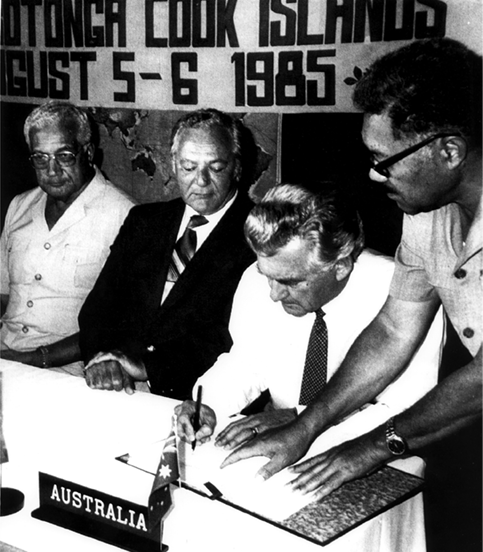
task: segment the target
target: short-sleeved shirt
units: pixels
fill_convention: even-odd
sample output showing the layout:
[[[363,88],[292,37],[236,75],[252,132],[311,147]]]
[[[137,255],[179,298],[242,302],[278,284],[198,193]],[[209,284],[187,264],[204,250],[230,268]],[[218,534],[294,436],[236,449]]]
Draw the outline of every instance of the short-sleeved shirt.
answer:
[[[425,301],[438,297],[463,343],[474,357],[482,344],[483,316],[483,262],[482,249],[483,241],[482,208],[481,201],[465,241],[462,236],[461,227],[460,212],[457,204],[450,204],[437,210],[412,216],[405,215],[401,243],[396,253],[396,268],[390,291],[391,296],[408,301]]]
[[[1,294],[9,296],[8,306],[1,322],[1,348],[23,351],[50,344],[79,331],[77,318],[80,308],[96,280],[122,223],[134,202],[129,197],[106,180],[97,168],[95,177],[49,231],[45,218],[46,193],[37,187],[15,197],[9,207],[0,241],[1,266],[0,288]]]

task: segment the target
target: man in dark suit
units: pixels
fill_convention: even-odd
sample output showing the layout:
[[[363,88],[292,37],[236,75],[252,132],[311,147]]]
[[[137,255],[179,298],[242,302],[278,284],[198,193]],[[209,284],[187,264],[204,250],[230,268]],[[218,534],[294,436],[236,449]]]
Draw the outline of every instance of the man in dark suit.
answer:
[[[243,128],[240,122],[221,112],[210,109],[196,111],[181,118],[173,129],[171,145],[172,165],[180,188],[181,198],[169,202],[148,204],[135,207],[126,220],[114,244],[106,264],[80,313],[80,346],[86,365],[86,382],[91,388],[133,391],[135,381],[148,381],[152,392],[180,399],[188,398],[196,379],[212,365],[220,354],[229,350],[232,343],[228,328],[233,295],[243,272],[255,259],[244,238],[243,224],[252,205],[246,193],[239,188],[242,170],[242,152]]]

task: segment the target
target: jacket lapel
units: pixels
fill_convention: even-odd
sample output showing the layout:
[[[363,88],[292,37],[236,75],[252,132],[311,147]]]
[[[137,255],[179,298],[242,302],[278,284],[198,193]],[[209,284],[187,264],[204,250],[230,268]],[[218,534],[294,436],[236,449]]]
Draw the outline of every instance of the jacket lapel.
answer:
[[[145,277],[141,284],[144,288],[141,294],[145,301],[146,312],[157,313],[160,305],[172,252],[174,246],[184,210],[184,203],[181,199],[173,208],[165,212],[161,212],[151,221],[149,235],[142,240],[143,251],[139,259],[149,267]]]
[[[233,259],[233,253],[229,245],[234,243],[236,233],[241,235],[244,221],[248,213],[251,204],[247,198],[240,193],[234,203],[221,219],[200,248],[186,267],[163,304],[161,310],[171,309],[187,293],[193,293],[200,281],[207,277],[215,271],[221,269]]]

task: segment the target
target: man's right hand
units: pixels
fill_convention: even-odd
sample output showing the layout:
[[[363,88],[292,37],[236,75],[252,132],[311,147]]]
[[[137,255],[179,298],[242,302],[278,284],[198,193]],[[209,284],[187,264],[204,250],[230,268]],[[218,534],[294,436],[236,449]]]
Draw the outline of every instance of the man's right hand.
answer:
[[[114,351],[107,353],[98,353],[87,365],[85,369],[85,377],[87,385],[93,389],[97,389],[121,391],[124,389],[126,393],[133,394],[135,390],[134,380],[146,380],[146,374],[144,366],[135,363],[127,357],[121,352]]]
[[[200,415],[200,429],[195,433],[192,423],[196,408],[196,403],[191,400],[187,400],[175,407],[175,414],[177,418],[177,431],[179,436],[185,441],[191,443],[196,439],[196,442],[201,444],[210,440],[214,432],[217,422],[215,412],[207,405],[201,404]]]
[[[267,479],[286,467],[296,462],[305,455],[308,450],[311,443],[310,439],[300,424],[294,422],[281,427],[269,430],[260,435],[247,443],[240,446],[225,459],[220,468],[222,468],[235,463],[241,460],[257,456],[264,456],[270,459],[259,471],[257,475],[261,476],[263,479]]]

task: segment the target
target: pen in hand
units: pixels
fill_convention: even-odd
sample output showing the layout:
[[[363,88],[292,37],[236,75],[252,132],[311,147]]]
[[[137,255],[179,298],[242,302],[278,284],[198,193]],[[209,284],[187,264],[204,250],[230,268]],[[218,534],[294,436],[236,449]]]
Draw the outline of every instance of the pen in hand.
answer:
[[[200,384],[197,391],[197,397],[195,409],[195,412],[192,419],[192,423],[195,434],[199,430],[201,426],[200,421],[200,415],[202,395],[202,387]],[[191,443],[192,449],[194,452],[196,445],[196,438]]]

